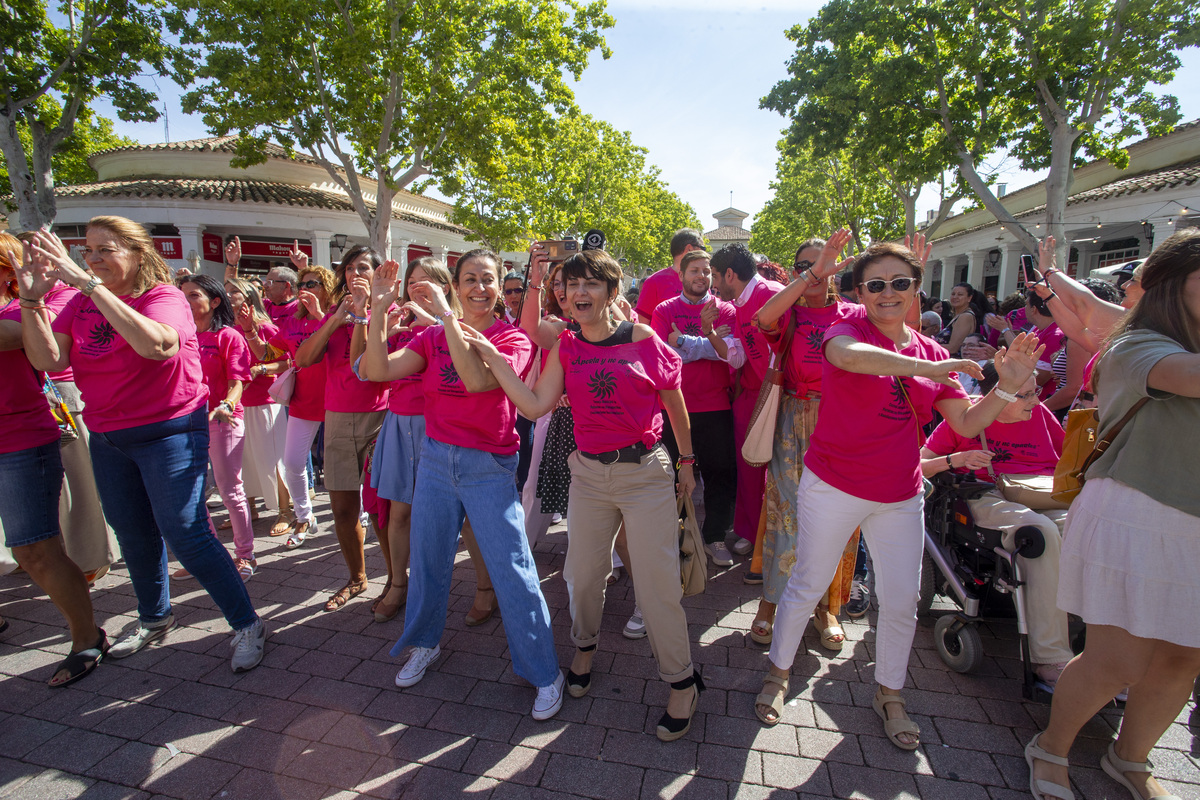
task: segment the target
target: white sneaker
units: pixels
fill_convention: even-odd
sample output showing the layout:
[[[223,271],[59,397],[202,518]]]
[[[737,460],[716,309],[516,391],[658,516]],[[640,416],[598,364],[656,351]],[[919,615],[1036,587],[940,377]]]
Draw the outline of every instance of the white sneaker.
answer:
[[[407,662],[396,675],[395,682],[396,686],[403,688],[411,687],[419,682],[423,677],[428,666],[432,664],[440,655],[440,645],[433,648],[416,647]]]
[[[551,524],[554,525],[560,524],[563,520],[562,514],[556,512],[551,515]]]
[[[231,662],[231,667],[234,673],[250,670],[257,666],[263,658],[266,635],[265,623],[259,618],[252,625],[235,632],[233,640],[231,644],[233,651]]]
[[[623,635],[629,639],[637,639],[644,638],[647,634],[646,627],[639,606],[635,605],[635,610],[623,630]]]
[[[563,674],[560,669],[556,681],[549,686],[539,687],[532,711],[532,719],[540,721],[549,719],[557,714],[561,708],[563,701],[562,689],[565,681]]]
[[[172,614],[152,626],[147,626],[139,620],[136,626],[128,630],[110,649],[107,655],[111,658],[120,659],[132,655],[142,649],[151,642],[163,637],[169,630],[175,626],[175,618]]]
[[[716,542],[705,545],[705,549],[714,564],[718,566],[733,566],[733,559],[731,554],[724,542]]]
[[[732,547],[732,551],[737,554],[744,556],[749,554],[753,551],[754,543],[748,540],[739,538]]]

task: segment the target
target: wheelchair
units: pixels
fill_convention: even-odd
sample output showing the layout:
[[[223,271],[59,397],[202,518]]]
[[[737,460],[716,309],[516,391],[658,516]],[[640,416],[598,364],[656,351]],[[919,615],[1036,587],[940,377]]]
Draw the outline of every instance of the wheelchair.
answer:
[[[926,488],[924,550],[918,613],[929,614],[935,595],[942,595],[955,603],[960,610],[938,617],[934,627],[934,641],[939,656],[948,667],[959,673],[970,673],[980,666],[984,653],[977,625],[984,619],[983,612],[996,606],[994,601],[1010,595],[1015,608],[1024,676],[1023,693],[1027,699],[1048,703],[1053,690],[1037,677],[1030,658],[1023,574],[1016,557],[1037,558],[1045,551],[1043,533],[1034,526],[1023,526],[1016,531],[1014,550],[1004,549],[1002,531],[976,526],[967,503],[994,488],[994,484],[976,480],[974,476],[943,472],[933,477]]]

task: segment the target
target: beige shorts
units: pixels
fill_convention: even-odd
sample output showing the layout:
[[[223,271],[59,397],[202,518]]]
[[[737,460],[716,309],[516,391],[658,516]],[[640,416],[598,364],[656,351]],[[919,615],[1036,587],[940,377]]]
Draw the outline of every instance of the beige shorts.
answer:
[[[358,491],[362,484],[363,472],[370,452],[380,431],[386,410],[370,412],[326,412],[324,439],[324,484],[328,491]]]

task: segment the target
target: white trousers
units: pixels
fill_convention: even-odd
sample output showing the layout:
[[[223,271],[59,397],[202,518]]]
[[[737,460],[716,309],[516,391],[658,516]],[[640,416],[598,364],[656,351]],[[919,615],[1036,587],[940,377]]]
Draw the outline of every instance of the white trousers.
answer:
[[[286,419],[282,407],[274,403],[244,408],[245,438],[242,473],[247,498],[262,497],[267,510],[279,511],[277,476],[281,470],[286,438]]]
[[[790,670],[808,622],[819,600],[828,588],[850,535],[859,526],[871,553],[875,571],[875,590],[879,605],[877,630],[875,679],[879,685],[896,691],[904,687],[915,628],[923,548],[923,493],[898,503],[879,503],[855,497],[820,480],[811,470],[803,471],[797,492],[798,526],[795,564],[779,601],[769,659],[777,668]]]
[[[287,421],[285,446],[283,456],[283,470],[284,480],[292,499],[293,509],[298,522],[315,522],[308,490],[306,474],[307,457],[322,422],[289,417]]]

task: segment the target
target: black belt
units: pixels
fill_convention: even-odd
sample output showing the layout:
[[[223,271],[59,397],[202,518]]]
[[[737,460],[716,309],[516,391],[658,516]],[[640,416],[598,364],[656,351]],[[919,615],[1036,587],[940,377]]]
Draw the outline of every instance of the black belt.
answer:
[[[597,461],[605,465],[610,465],[616,463],[640,463],[642,457],[656,449],[661,442],[657,442],[652,446],[648,447],[640,441],[632,445],[620,449],[597,453],[591,453],[579,450],[580,455],[586,458]]]

